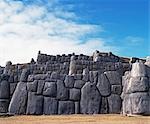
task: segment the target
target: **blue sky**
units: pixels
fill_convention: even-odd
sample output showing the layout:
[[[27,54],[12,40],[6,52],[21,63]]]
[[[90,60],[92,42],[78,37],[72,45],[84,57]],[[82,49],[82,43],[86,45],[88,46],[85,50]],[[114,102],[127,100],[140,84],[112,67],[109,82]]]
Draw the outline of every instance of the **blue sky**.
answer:
[[[150,55],[150,42],[148,37],[149,33],[148,30],[149,24],[149,13],[148,6],[150,6],[147,0],[0,0],[0,5],[0,65],[4,65],[6,61],[10,60],[14,63],[28,62],[33,57],[36,59],[38,49],[45,53],[50,54],[58,54],[75,52],[76,54],[82,53],[91,55],[93,51],[97,49],[100,51],[111,51],[116,54],[122,56],[126,56],[145,57]]]

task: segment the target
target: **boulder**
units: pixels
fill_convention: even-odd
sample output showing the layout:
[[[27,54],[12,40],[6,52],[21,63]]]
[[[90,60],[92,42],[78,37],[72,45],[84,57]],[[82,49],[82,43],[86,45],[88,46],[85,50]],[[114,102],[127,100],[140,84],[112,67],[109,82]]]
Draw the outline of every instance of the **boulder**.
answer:
[[[149,82],[147,77],[131,77],[128,83],[126,91],[128,93],[141,92],[150,90],[149,89]]]
[[[81,92],[80,89],[73,88],[71,89],[70,90],[70,96],[69,94],[70,98],[68,99],[75,101],[79,101],[81,96]]]
[[[81,89],[84,85],[85,83],[85,81],[81,80],[75,80],[75,82],[74,87],[77,88]]]
[[[110,83],[110,84],[117,85],[121,85],[121,75],[116,71],[108,71],[103,73],[106,74],[107,77]]]
[[[55,82],[45,82],[45,85],[43,91],[43,95],[46,96],[52,97],[56,97],[57,93],[57,87]]]
[[[74,81],[75,83],[74,76],[68,75],[67,75],[64,82],[65,82],[65,87],[72,88],[74,87]]]
[[[107,78],[105,74],[101,74],[100,76],[99,74],[97,87],[99,91],[102,96],[109,96],[111,92],[111,86],[108,79]]]
[[[4,80],[3,79],[0,83],[0,99],[9,99],[10,95],[10,85],[8,81]]]
[[[40,95],[43,93],[44,85],[45,85],[45,81],[43,80],[38,80],[38,81],[37,94]]]
[[[20,81],[17,85],[17,86],[10,102],[9,107],[9,113],[16,114],[25,114],[26,112],[27,97],[27,83],[21,82]]]
[[[121,107],[122,103],[120,96],[116,94],[112,94],[108,97],[109,109],[109,113],[112,113],[117,114],[118,112],[118,115],[121,111]]]
[[[83,88],[81,90],[81,96],[80,105],[80,109],[81,113],[86,114],[98,114],[99,112],[99,111],[101,104],[101,96],[96,86],[96,84],[88,82],[83,86]]]
[[[58,112],[58,102],[55,98],[45,97],[44,98],[44,105],[43,114],[47,115],[51,115],[59,113]]]
[[[28,82],[27,85],[27,90],[30,92],[36,92],[37,90],[38,80],[34,80],[33,82]]]
[[[64,114],[74,114],[75,112],[75,105],[73,101],[59,101],[58,113],[59,115]]]
[[[43,114],[43,96],[41,95],[36,95],[35,92],[29,92],[28,95],[27,109],[26,114],[31,114],[32,115],[36,114],[34,115],[39,115]]]
[[[57,99],[62,100],[68,100],[69,98],[69,91],[65,86],[63,81],[59,80],[57,80]]]

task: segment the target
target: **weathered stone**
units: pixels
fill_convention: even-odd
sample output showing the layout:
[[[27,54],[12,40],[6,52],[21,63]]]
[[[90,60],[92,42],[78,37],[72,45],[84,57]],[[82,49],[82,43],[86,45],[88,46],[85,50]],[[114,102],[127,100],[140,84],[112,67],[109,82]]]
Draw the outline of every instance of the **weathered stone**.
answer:
[[[74,54],[72,57],[71,55],[71,59],[69,69],[69,75],[77,74],[76,73],[77,69],[76,68],[76,62]]]
[[[74,114],[75,112],[75,105],[73,101],[59,101],[58,114]]]
[[[21,72],[20,82],[27,82],[28,76],[30,73],[28,69],[23,69],[22,74]]]
[[[43,93],[44,85],[45,85],[45,81],[41,80],[38,80],[38,81],[37,94],[40,95]]]
[[[108,71],[103,73],[106,74],[107,77],[110,83],[110,84],[117,85],[121,85],[121,78],[120,74],[116,71]]]
[[[75,114],[80,114],[80,102],[75,102]]]
[[[65,82],[65,86],[69,88],[73,88],[75,80],[74,82],[74,76],[67,75],[64,82]]]
[[[89,80],[92,84],[94,82],[94,78],[93,73],[91,70],[89,73]]]
[[[43,91],[43,95],[46,96],[52,97],[56,97],[57,93],[57,87],[55,82],[45,82],[45,85]]]
[[[36,80],[32,81],[34,82],[28,82],[27,85],[27,90],[30,92],[36,92],[37,90],[38,81]]]
[[[109,113],[120,113],[121,111],[121,106],[122,102],[120,96],[116,94],[110,94],[112,95],[108,97],[109,109]]]
[[[4,113],[8,112],[9,100],[10,99],[0,99],[0,113]]]
[[[81,89],[85,83],[83,80],[75,80],[75,82],[74,87],[77,88]]]
[[[26,110],[27,96],[27,84],[23,82],[19,82],[17,85],[16,89],[13,95],[9,105],[9,113],[16,114],[25,114]]]
[[[49,78],[56,80],[58,79],[58,73],[56,72],[52,72],[51,77]]]
[[[79,101],[81,96],[81,92],[80,89],[73,88],[71,90],[70,88],[70,93],[69,97],[70,95],[70,100],[77,101]]]
[[[64,82],[60,80],[58,80],[57,83],[57,99],[62,100],[68,100],[69,98],[69,90],[64,86]]]
[[[105,74],[101,74],[100,76],[99,74],[97,87],[99,91],[102,96],[109,96],[111,92],[111,86],[108,79],[107,78]]]
[[[16,88],[17,84],[18,83],[10,83],[10,96],[12,96]]]
[[[122,92],[122,86],[120,85],[111,85],[111,93],[120,95]]]
[[[149,82],[147,77],[131,77],[128,83],[127,87],[126,92],[129,93],[139,92],[148,91],[149,87]]]
[[[45,80],[47,76],[46,74],[38,74],[34,75],[34,80]]]
[[[38,115],[43,114],[43,96],[39,95],[37,95],[33,92],[29,92],[28,95],[27,110],[26,114],[31,114],[32,115],[33,114]]]
[[[83,69],[83,76],[82,80],[86,82],[89,80],[89,70],[90,69],[87,68]]]
[[[10,93],[10,86],[8,81],[4,80],[0,82],[0,99],[9,99],[10,95],[9,97]]]
[[[14,75],[12,73],[9,77],[8,82],[10,83],[14,83]]]
[[[148,94],[148,93],[143,92],[139,93],[141,92],[137,93],[133,93],[129,95],[126,95],[126,96],[123,101],[123,113],[126,114],[134,114],[149,115],[150,113],[150,98]]]
[[[29,75],[28,78],[27,82],[28,81],[29,82],[33,82],[34,80],[34,75]]]
[[[131,76],[134,77],[138,77],[142,76],[142,77],[146,76],[146,69],[144,64],[142,63],[144,62],[137,62],[132,64]]]
[[[81,113],[86,114],[98,114],[99,112],[99,111],[101,104],[101,96],[95,84],[93,83],[87,82],[83,87],[81,91],[81,95],[80,108]]]
[[[75,74],[74,77],[75,80],[81,80],[82,78],[82,74]]]
[[[58,102],[55,98],[45,97],[44,98],[44,107],[43,114],[50,115],[59,113],[58,112]]]
[[[109,112],[109,108],[108,101],[107,97],[102,97],[102,99],[100,111],[101,114],[108,114]]]

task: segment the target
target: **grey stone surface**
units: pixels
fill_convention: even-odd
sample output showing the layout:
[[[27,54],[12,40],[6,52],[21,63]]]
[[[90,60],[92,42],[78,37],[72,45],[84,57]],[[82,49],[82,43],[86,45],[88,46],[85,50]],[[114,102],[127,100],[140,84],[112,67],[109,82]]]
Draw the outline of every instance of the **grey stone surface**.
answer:
[[[46,96],[52,97],[56,97],[57,93],[57,87],[55,82],[45,82],[45,85],[43,91],[43,95]]]
[[[65,86],[63,81],[59,80],[57,80],[57,99],[62,100],[68,100],[69,98],[69,91]]]
[[[75,82],[74,87],[77,88],[81,89],[84,85],[85,83],[85,81],[81,80],[75,80]]]
[[[8,81],[4,80],[0,82],[0,99],[9,99],[10,95],[10,86]]]
[[[27,82],[27,88],[28,92],[36,92],[37,91],[38,81],[39,80],[35,80],[32,82]]]
[[[45,81],[43,80],[38,80],[38,81],[37,94],[39,94],[39,95],[43,93],[44,85],[45,85]]]
[[[44,105],[43,114],[50,115],[54,114],[58,114],[58,102],[55,98],[45,97],[44,98]]]
[[[75,102],[75,114],[80,114],[80,102]]]
[[[8,112],[9,100],[10,99],[0,99],[0,113],[4,113]]]
[[[102,97],[102,99],[100,111],[101,114],[108,114],[109,112],[109,106],[107,97]]]
[[[21,72],[20,82],[27,82],[28,76],[30,73],[28,69],[23,69],[22,74]]]
[[[132,64],[131,76],[134,77],[138,77],[142,76],[142,77],[146,76],[146,69],[144,64],[142,63],[144,62],[137,62]]]
[[[59,101],[58,114],[74,114],[75,112],[75,105],[73,101]]]
[[[43,96],[41,95],[36,95],[35,92],[29,92],[28,95],[27,109],[26,114],[29,114],[34,115],[32,114],[38,115],[43,114]]]
[[[149,87],[149,85],[148,78],[146,77],[131,77],[128,83],[127,87],[126,92],[129,93],[139,92],[148,91]]]
[[[116,71],[108,71],[103,73],[106,74],[107,77],[110,83],[110,84],[117,85],[121,85],[121,78],[120,74]]]
[[[16,88],[17,84],[18,83],[10,83],[10,96],[12,96]]]
[[[26,113],[26,109],[27,97],[27,83],[21,82],[20,81],[17,85],[16,89],[13,95],[9,105],[9,113],[16,114],[25,114]]]
[[[71,97],[68,99],[75,101],[79,101],[81,96],[81,92],[80,89],[72,88],[71,90],[70,88],[70,93],[69,97]]]
[[[108,97],[109,109],[109,113],[118,113],[118,115],[121,111],[122,102],[120,96],[116,94],[110,94],[112,95]]]
[[[68,75],[67,75],[64,82],[65,82],[65,87],[72,88],[74,87],[74,81],[75,83],[74,76]]]
[[[83,87],[81,91],[81,95],[80,108],[81,113],[86,114],[98,114],[99,112],[101,101],[101,96],[95,84],[88,82],[83,86]]]
[[[102,96],[109,96],[111,92],[111,86],[108,79],[107,78],[105,74],[101,74],[100,76],[99,74],[97,87],[99,91]]]
[[[122,91],[122,86],[120,85],[111,85],[111,93],[121,95]]]

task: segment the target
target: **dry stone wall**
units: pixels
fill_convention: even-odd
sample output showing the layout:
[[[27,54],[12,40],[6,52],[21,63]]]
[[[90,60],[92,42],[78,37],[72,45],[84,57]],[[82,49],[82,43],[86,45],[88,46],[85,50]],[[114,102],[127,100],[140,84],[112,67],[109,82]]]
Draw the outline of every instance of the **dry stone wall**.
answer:
[[[11,61],[7,63],[5,68],[1,67],[0,80],[0,113],[18,114],[37,115],[43,115],[80,114],[104,114],[113,113],[120,114],[118,113],[131,114],[149,114],[147,107],[150,107],[149,96],[150,73],[149,64],[149,60],[147,60],[144,65],[143,62],[138,62],[133,64],[128,62],[124,62],[121,57],[116,56],[111,53],[101,53],[96,51],[92,56],[87,56],[82,54],[78,55],[73,54],[65,55],[60,55],[54,56],[38,53],[37,61],[36,62],[32,59],[31,63],[12,65]],[[144,104],[145,108],[142,107]],[[132,100],[132,104],[130,103]]]

